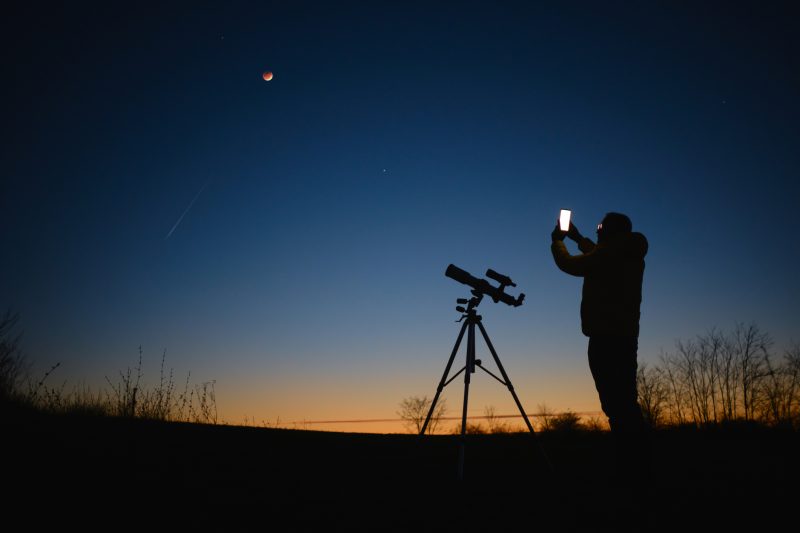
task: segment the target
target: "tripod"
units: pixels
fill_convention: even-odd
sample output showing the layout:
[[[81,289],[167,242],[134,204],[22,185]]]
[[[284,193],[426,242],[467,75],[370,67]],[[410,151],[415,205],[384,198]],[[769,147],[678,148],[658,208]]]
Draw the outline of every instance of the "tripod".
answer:
[[[471,374],[475,372],[476,366],[507,387],[513,398],[531,434],[535,436],[535,431],[516,393],[512,384],[482,323],[482,316],[477,314],[476,308],[481,302],[483,294],[478,291],[472,290],[473,296],[470,300],[458,299],[459,304],[468,303],[467,309],[460,306],[455,309],[463,314],[459,322],[463,321],[460,331],[422,428],[420,434],[424,434],[428,426],[440,395],[444,388],[464,371],[464,393],[461,428],[461,439],[459,452],[458,475],[459,480],[463,479],[469,388],[471,379]],[[480,359],[476,359],[475,342],[475,330],[476,324],[479,329],[486,343],[501,374],[502,379],[483,366]],[[466,365],[448,379],[451,368],[463,338],[465,330],[467,333]],[[541,453],[551,472],[553,467],[540,442],[536,441]]]

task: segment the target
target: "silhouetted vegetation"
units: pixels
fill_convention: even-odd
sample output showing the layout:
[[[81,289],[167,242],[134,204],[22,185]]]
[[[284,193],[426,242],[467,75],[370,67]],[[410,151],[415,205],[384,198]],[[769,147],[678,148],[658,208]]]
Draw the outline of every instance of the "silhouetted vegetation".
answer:
[[[468,434],[475,435],[486,434],[487,430],[482,424],[478,423],[470,423],[468,420],[465,433]],[[460,435],[462,431],[462,425],[460,421],[459,423],[450,430],[450,434],[455,435]]]
[[[549,408],[546,403],[542,403],[537,406],[537,411],[535,415],[539,421],[539,425],[538,429],[541,431],[547,431],[552,429],[552,421],[556,414],[553,410]]]
[[[648,421],[655,427],[724,424],[740,422],[795,428],[800,427],[800,343],[795,342],[776,352],[772,338],[755,324],[746,325],[739,322],[729,333],[715,328],[693,339],[677,341],[674,352],[662,352],[657,365],[640,364],[638,375],[639,402]],[[218,418],[214,380],[192,385],[188,374],[182,387],[177,387],[173,368],[166,368],[166,350],[162,353],[158,383],[152,386],[143,385],[143,350],[139,348],[137,364],[119,372],[115,380],[106,377],[107,389],[96,389],[83,385],[68,388],[66,381],[52,386],[53,376],[61,365],[57,362],[38,379],[30,377],[30,363],[22,351],[18,314],[7,310],[0,318],[0,404],[34,409],[51,413],[114,416],[170,421],[217,423]],[[572,412],[557,413],[541,403],[534,417],[537,431],[607,430],[605,417],[584,419]],[[429,398],[412,396],[402,400],[398,414],[412,432],[419,433],[431,404]],[[467,433],[524,433],[527,428],[503,421],[491,405],[484,410],[483,423],[468,422]],[[442,429],[447,409],[443,399],[435,408],[428,429],[429,434]],[[460,421],[447,432],[460,433]]]
[[[27,373],[27,362],[19,347],[21,334],[16,332],[16,326],[19,319],[19,315],[8,310],[0,319],[0,402],[7,404],[18,400],[18,392]]]
[[[424,439],[410,435],[371,435],[165,423],[169,421],[216,422],[214,381],[191,387],[189,378],[179,388],[162,352],[159,380],[154,386],[145,385],[141,347],[136,365],[119,372],[105,390],[48,385],[61,367],[56,363],[38,380],[30,379],[15,328],[18,319],[7,312],[0,323],[0,364],[4,402],[13,400],[44,415],[15,417],[4,443],[8,443],[12,483],[25,489],[11,492],[23,499],[34,493],[43,502],[67,501],[79,509],[88,500],[106,507],[121,504],[118,513],[144,494],[155,501],[175,501],[176,493],[186,498],[177,503],[200,511],[189,513],[197,526],[207,526],[211,511],[220,509],[220,499],[231,508],[254,507],[268,501],[277,508],[292,510],[304,519],[317,518],[320,530],[338,518],[337,527],[345,529],[364,524],[364,509],[372,510],[371,524],[395,513],[397,498],[386,498],[387,491],[425,493],[424,502],[448,495],[447,506],[463,505],[464,491],[441,491],[442,481],[455,479],[457,450],[451,435]],[[798,432],[766,428],[780,420],[797,420],[798,346],[787,348],[778,362],[764,341],[745,358],[732,357],[738,368],[752,371],[747,383],[749,409],[744,409],[744,384],[704,371],[704,358],[715,361],[708,339],[697,339],[694,353],[684,341],[667,368],[641,366],[645,384],[642,402],[658,425],[672,424],[675,409],[682,409],[684,424],[654,433],[659,482],[652,485],[653,501],[667,502],[676,512],[658,516],[663,531],[679,530],[688,515],[700,516],[709,531],[725,529],[720,524],[741,520],[741,487],[758,487],[747,497],[752,509],[768,509],[774,514],[757,512],[761,524],[772,516],[789,519],[793,492],[766,489],[797,478],[800,466],[796,455]],[[535,500],[550,511],[543,516],[553,520],[547,531],[595,531],[599,521],[610,525],[612,494],[603,483],[612,469],[608,460],[612,442],[608,435],[592,430],[604,427],[602,418],[583,419],[571,411],[556,413],[542,403],[534,416],[543,446],[556,466],[556,476],[550,475],[522,426],[510,423],[491,406],[485,408],[481,423],[468,423],[466,478],[472,487],[493,487],[480,497],[494,512],[481,522],[478,514],[463,513],[459,530],[520,529],[519,508]],[[420,428],[431,402],[426,398],[411,397],[406,403],[411,427]],[[113,492],[102,481],[118,465],[134,465]],[[370,503],[347,515],[354,499],[353,489],[341,490],[342,478],[359,490],[358,501]],[[748,328],[744,334],[721,335],[721,339],[769,339]],[[219,516],[221,530],[231,530],[231,511]],[[415,528],[420,515],[408,514],[402,530]],[[424,516],[427,524],[441,518],[438,506]],[[437,529],[453,529],[449,514]],[[526,490],[511,490],[514,484],[527,479]],[[63,491],[63,480],[75,480],[71,491]],[[684,393],[677,400],[670,391],[675,386]],[[437,424],[444,420],[444,405],[435,417]],[[225,487],[223,491],[201,490],[213,486]],[[66,414],[110,416],[51,416]],[[726,384],[735,394],[721,391]],[[719,362],[709,368],[727,368]],[[336,461],[327,451],[336,449]],[[573,501],[584,502],[573,510]]]
[[[421,431],[433,401],[426,396],[421,397],[415,396],[411,396],[400,401],[400,409],[397,413],[404,422],[410,431],[417,433]],[[427,433],[435,433],[441,422],[447,410],[445,399],[441,399],[435,407],[428,425]]]
[[[772,338],[755,324],[745,325],[740,323],[730,332],[713,329],[693,339],[677,341],[674,352],[661,353],[659,366],[641,365],[638,371],[638,388],[641,407],[648,420],[655,426],[692,424],[703,425],[741,421],[796,427],[800,424],[800,343],[793,344],[776,355]]]
[[[188,375],[182,391],[176,391],[173,369],[166,370],[166,350],[162,355],[158,385],[148,387],[143,384],[143,352],[140,346],[137,366],[120,371],[116,381],[106,377],[109,388],[94,390],[87,386],[74,386],[68,390],[66,381],[51,386],[52,376],[62,364],[57,362],[38,379],[32,379],[29,364],[20,347],[21,335],[14,332],[20,316],[7,311],[0,321],[0,401],[4,404],[56,414],[73,414],[138,418],[157,420],[195,422],[216,424],[218,420],[214,380],[193,386]]]
[[[565,431],[574,431],[583,428],[580,417],[575,413],[568,410],[568,411],[561,413],[553,418],[551,422],[551,430],[564,432]]]
[[[487,429],[486,433],[506,433],[519,432],[524,429],[520,426],[510,424],[499,417],[496,412],[496,408],[491,405],[484,408],[484,413]]]
[[[776,352],[772,338],[757,325],[737,323],[731,332],[714,329],[693,339],[677,341],[674,352],[662,352],[657,365],[640,364],[637,376],[639,402],[646,419],[654,428],[689,425],[702,426],[739,423],[800,428],[800,343],[796,342]],[[572,411],[556,412],[543,403],[538,405],[532,419],[537,431],[603,431],[609,429],[605,417],[583,418]],[[485,407],[484,423],[468,421],[467,434],[527,432],[527,428],[501,421],[493,406]],[[448,432],[460,435],[460,422]]]
[[[528,432],[528,429],[518,424],[513,424],[504,420],[506,416],[498,415],[494,406],[490,405],[484,407],[484,415],[482,416],[483,422],[467,422],[466,434],[504,434]],[[461,422],[459,421],[450,431],[451,434],[461,434]]]

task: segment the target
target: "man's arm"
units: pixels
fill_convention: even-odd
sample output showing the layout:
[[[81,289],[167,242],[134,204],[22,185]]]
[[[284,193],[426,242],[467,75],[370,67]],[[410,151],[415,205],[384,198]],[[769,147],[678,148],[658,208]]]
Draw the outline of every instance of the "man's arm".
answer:
[[[594,242],[590,239],[585,237],[581,234],[576,226],[571,222],[566,236],[578,244],[579,250],[585,254],[591,252],[596,246]]]
[[[592,252],[595,249],[596,245],[592,240],[586,237],[580,236],[580,238],[576,241],[578,245],[580,251],[585,254]]]
[[[551,246],[551,251],[553,255],[555,262],[559,269],[570,275],[582,277],[593,271],[602,255],[602,249],[597,247],[589,238],[583,238],[579,244],[581,251],[588,250],[581,255],[571,255],[562,240],[554,240]]]

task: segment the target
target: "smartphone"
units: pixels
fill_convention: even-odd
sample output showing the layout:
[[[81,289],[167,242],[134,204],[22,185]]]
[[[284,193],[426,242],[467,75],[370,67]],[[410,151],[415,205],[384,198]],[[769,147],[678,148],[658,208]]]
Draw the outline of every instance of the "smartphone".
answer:
[[[571,216],[571,210],[562,209],[560,212],[559,223],[561,231],[569,231],[570,222]]]

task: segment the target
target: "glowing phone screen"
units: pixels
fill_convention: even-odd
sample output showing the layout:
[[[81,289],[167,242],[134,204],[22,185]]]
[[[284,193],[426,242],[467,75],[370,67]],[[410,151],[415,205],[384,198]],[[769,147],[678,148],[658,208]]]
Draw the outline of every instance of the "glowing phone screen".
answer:
[[[569,229],[571,214],[571,210],[562,209],[560,212],[559,224],[562,231],[568,231]]]

